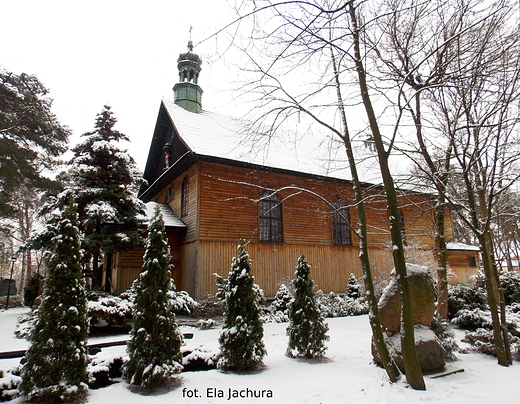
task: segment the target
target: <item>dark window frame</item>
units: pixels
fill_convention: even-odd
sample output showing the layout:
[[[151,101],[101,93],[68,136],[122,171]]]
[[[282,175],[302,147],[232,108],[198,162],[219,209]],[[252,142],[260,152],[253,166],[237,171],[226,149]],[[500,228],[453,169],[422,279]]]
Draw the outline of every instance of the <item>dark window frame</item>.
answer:
[[[260,196],[259,207],[259,225],[260,231],[259,238],[261,242],[274,243],[283,243],[283,223],[282,200],[277,194],[271,191],[266,191]]]
[[[338,197],[332,204],[332,218],[331,222],[332,226],[332,237],[333,245],[338,246],[351,246],[352,242],[350,220],[350,210],[343,201]]]

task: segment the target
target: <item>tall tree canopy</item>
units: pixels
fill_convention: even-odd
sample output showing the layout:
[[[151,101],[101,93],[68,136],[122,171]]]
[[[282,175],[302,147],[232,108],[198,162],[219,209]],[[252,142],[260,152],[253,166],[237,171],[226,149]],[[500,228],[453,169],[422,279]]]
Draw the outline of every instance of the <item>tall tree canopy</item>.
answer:
[[[113,128],[117,121],[108,105],[97,116],[94,131],[83,134],[85,140],[73,148],[74,155],[69,164],[69,168],[60,178],[66,189],[55,197],[51,198],[42,212],[47,213],[67,203],[71,196],[78,206],[80,230],[84,236],[82,245],[86,253],[86,262],[91,263],[93,286],[102,285],[103,273],[98,261],[102,253],[109,254],[143,244],[140,226],[144,217],[144,205],[136,196],[141,180],[141,176],[132,157],[126,151],[119,148],[118,142],[128,140],[127,136]],[[33,248],[46,248],[52,236],[52,225],[32,239]],[[110,290],[110,273],[106,272],[105,284]]]
[[[15,193],[22,185],[39,188],[46,188],[52,183],[46,173],[56,162],[56,158],[66,150],[66,146],[70,132],[68,128],[61,125],[51,110],[52,100],[49,96],[48,91],[35,76],[23,73],[18,75],[0,68],[0,217],[12,217],[16,212],[17,208],[13,202]]]
[[[86,236],[86,248],[94,250],[100,248],[107,253],[130,247],[140,241],[140,233],[137,226],[141,223],[137,217],[143,213],[143,205],[136,199],[136,194],[141,178],[134,160],[126,151],[119,148],[117,142],[129,140],[127,136],[113,128],[117,121],[109,106],[105,106],[96,119],[95,130],[84,134],[86,140],[73,148],[74,156],[70,164],[69,176],[76,195],[76,200],[79,207],[80,220]],[[100,232],[103,224],[124,225],[124,229],[118,231]]]

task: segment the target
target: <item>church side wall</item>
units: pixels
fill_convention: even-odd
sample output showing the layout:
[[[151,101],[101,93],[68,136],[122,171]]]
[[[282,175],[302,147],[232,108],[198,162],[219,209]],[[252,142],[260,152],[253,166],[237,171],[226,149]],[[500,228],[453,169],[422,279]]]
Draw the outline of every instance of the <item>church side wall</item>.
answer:
[[[353,190],[350,184],[318,180],[277,173],[273,173],[206,162],[200,162],[200,172],[199,239],[207,241],[214,240],[237,241],[241,238],[259,242],[259,210],[258,201],[262,193],[267,189],[281,190],[277,193],[282,200],[282,205],[284,244],[333,245],[331,207],[326,202],[332,202],[339,197],[349,208],[350,222],[356,230],[358,221],[354,200]],[[427,199],[416,196],[401,198],[401,208],[405,221],[407,241],[422,248],[431,248],[433,244],[432,234],[433,214],[428,208],[430,204]],[[368,219],[369,243],[371,247],[390,248],[389,226],[384,198],[380,189],[364,189],[366,201],[365,207]],[[351,230],[352,244],[357,245],[358,241]]]

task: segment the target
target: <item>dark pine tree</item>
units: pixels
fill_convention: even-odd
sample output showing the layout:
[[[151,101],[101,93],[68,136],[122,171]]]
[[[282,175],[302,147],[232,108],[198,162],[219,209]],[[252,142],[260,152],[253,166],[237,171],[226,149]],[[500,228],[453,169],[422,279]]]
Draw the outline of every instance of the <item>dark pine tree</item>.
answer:
[[[93,286],[100,286],[103,276],[102,269],[98,265],[98,259],[101,253],[109,254],[131,248],[142,243],[139,227],[141,223],[140,217],[144,214],[142,202],[135,196],[141,181],[141,176],[137,169],[135,162],[126,151],[119,148],[117,142],[128,141],[128,137],[113,128],[117,121],[108,105],[96,118],[95,130],[84,134],[85,141],[73,148],[74,156],[70,164],[70,168],[66,175],[71,186],[78,206],[78,211],[84,238],[84,248],[92,258]],[[109,292],[111,273],[105,273],[105,284]]]
[[[26,354],[26,361],[22,370],[21,392],[28,399],[43,402],[67,402],[86,396],[88,389],[87,383],[88,379],[87,370],[88,359],[86,345],[88,330],[88,319],[86,313],[86,295],[82,278],[80,243],[75,206],[70,205],[65,207],[57,224],[51,256],[47,264],[48,270],[42,302],[37,311],[37,320],[30,336],[31,344]]]
[[[307,263],[306,259],[302,253],[298,260],[298,264],[293,281],[294,291],[293,301],[289,306],[289,317],[290,323],[287,329],[289,340],[287,352],[287,356],[295,356],[295,350],[297,356],[303,356],[309,358],[322,357],[327,348],[325,343],[330,338],[326,335],[328,327],[316,302],[314,289],[315,287],[313,280],[309,278],[310,272],[310,267]]]
[[[149,224],[143,268],[139,278],[135,281],[133,286],[135,290],[134,315],[131,337],[127,347],[129,358],[125,368],[125,376],[131,384],[140,385],[143,390],[153,390],[182,370],[182,355],[180,349],[184,339],[178,328],[167,292],[174,291],[174,284],[171,278],[170,269],[170,262],[171,258],[168,244],[164,232],[164,223],[160,213],[157,208],[155,214]]]
[[[50,173],[56,167],[56,158],[66,151],[68,137],[71,131],[59,123],[55,115],[51,112],[52,100],[49,96],[48,91],[35,76],[24,74],[18,75],[0,68],[0,217],[12,217],[20,210],[16,202],[20,200],[16,193],[22,188],[47,190],[57,184],[44,173]]]
[[[217,366],[222,369],[243,372],[257,369],[263,366],[263,357],[267,354],[263,341],[263,325],[260,318],[260,310],[261,294],[251,274],[251,262],[245,247],[245,242],[241,239],[238,246],[238,258],[233,258],[232,267],[227,280],[217,277],[217,282],[219,289],[218,296],[224,303],[225,314],[224,325],[219,338],[221,352]]]

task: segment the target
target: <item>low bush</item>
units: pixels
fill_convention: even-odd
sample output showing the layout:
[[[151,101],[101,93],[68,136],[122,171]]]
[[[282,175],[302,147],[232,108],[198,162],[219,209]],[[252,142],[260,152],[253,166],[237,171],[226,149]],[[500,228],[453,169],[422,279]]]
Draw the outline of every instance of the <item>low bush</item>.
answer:
[[[471,330],[475,330],[481,328],[491,328],[492,324],[489,310],[483,310],[479,308],[475,308],[473,309],[462,309],[458,311],[451,321],[452,324],[456,325],[461,328]]]
[[[454,318],[459,310],[468,309],[468,310],[479,309],[483,310],[487,309],[487,298],[485,289],[481,286],[480,282],[473,281],[471,284],[467,285],[462,284],[450,285],[448,292],[449,292],[448,303],[448,316],[450,319]]]
[[[204,318],[219,317],[223,316],[223,305],[221,300],[216,297],[209,297],[198,301],[198,306],[193,309],[192,316],[199,318]]]
[[[90,356],[90,362],[87,368],[87,371],[89,376],[89,380],[88,384],[91,389],[96,389],[108,386],[116,382],[118,378],[122,378],[122,373],[123,365],[127,359],[126,357],[119,354],[114,354],[107,352],[101,351],[93,355]]]
[[[321,291],[318,291],[316,295],[318,303],[324,316],[327,317],[333,317],[354,316],[368,313],[368,305],[363,297],[356,299],[348,297],[342,297],[332,292],[325,294]]]
[[[123,331],[127,331],[131,329],[131,324],[133,316],[133,308],[134,294],[132,288],[117,296],[101,291],[92,290],[87,293],[87,314],[90,319],[90,334],[95,330],[107,328],[117,328]],[[172,308],[176,314],[184,314],[188,315],[198,311],[200,306],[186,291],[174,292],[168,294],[172,304]],[[32,329],[36,314],[37,309],[28,315],[19,318],[15,333],[18,338],[27,338]]]
[[[20,396],[19,386],[22,380],[20,376],[20,368],[17,368],[7,371],[0,370],[0,402],[3,402],[12,400],[15,398]]]
[[[131,329],[132,311],[133,301],[129,295],[116,296],[105,292],[97,291],[89,291],[87,295],[87,314],[90,319],[90,327],[118,327],[127,330]]]
[[[182,361],[183,371],[195,371],[215,369],[218,360],[219,350],[213,351],[200,344],[195,344],[189,343],[182,346],[181,350],[183,357]]]
[[[475,331],[467,332],[462,341],[471,344],[469,350],[495,356],[497,351],[493,339],[493,332],[492,330],[480,328]],[[516,337],[509,333],[509,339],[511,350],[513,360],[520,361],[520,338]]]
[[[520,303],[520,272],[516,271],[512,272],[504,272],[500,274],[500,282],[504,295],[506,305],[510,305],[514,303]]]

